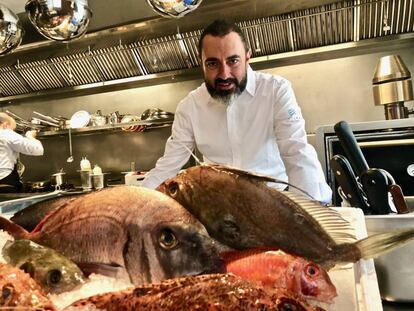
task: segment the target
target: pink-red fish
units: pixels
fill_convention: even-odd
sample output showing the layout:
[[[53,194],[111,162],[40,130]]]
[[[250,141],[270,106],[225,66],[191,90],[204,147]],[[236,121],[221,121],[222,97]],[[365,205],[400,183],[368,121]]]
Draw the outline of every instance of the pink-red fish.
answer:
[[[228,252],[223,254],[227,272],[232,273],[246,280],[254,281],[265,288],[270,290],[270,292],[281,289],[296,293],[306,300],[313,300],[331,304],[337,295],[336,290],[327,272],[319,265],[303,258],[285,253],[280,250],[261,248],[260,249]]]
[[[174,277],[212,272],[221,272],[223,267],[221,259],[216,248],[216,242],[209,237],[203,225],[177,202],[159,192],[139,187],[119,186],[88,194],[69,201],[51,213],[30,233],[6,219],[0,217],[0,228],[6,230],[17,239],[28,239],[45,246],[52,248],[73,261],[86,273],[91,272],[127,277],[136,285],[155,282]]]
[[[203,311],[233,310],[244,311],[262,310],[297,311],[322,311],[323,309],[311,306],[293,293],[281,290],[271,294],[262,288],[231,274],[210,274],[198,276],[190,276],[168,280],[155,284],[140,286],[133,289],[94,296],[77,301],[70,306],[68,310],[73,310],[72,307],[85,307],[92,310],[123,311],[147,310],[168,311],[196,310]]]

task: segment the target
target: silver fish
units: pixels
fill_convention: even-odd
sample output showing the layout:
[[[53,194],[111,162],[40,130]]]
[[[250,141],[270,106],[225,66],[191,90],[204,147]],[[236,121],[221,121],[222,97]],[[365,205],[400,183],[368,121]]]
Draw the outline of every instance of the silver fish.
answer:
[[[203,225],[179,204],[175,201],[159,192],[139,187],[120,186],[105,189],[71,200],[50,214],[30,233],[4,218],[0,218],[0,229],[4,229],[17,239],[28,239],[56,250],[76,263],[85,273],[96,272],[108,275],[115,273],[127,274],[134,285],[160,281],[179,276],[223,271],[224,267],[217,250],[215,241],[209,237]]]

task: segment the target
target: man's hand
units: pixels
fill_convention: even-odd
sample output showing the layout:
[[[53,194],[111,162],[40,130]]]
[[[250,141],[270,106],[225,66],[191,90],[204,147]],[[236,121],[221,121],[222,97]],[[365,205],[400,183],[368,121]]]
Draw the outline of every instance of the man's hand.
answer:
[[[37,134],[37,131],[33,130],[29,131],[28,130],[25,134],[25,138],[26,137],[30,139],[35,139]]]

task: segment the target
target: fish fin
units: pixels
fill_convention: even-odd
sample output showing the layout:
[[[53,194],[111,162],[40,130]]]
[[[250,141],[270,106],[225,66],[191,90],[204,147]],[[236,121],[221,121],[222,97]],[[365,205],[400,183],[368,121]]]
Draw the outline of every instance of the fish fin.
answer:
[[[80,198],[78,197],[74,197],[76,198],[72,198],[67,201],[63,202],[63,203],[47,213],[46,214],[44,218],[38,223],[32,231],[32,232],[36,232],[40,231],[47,219],[56,213],[61,209],[68,205],[70,203]]]
[[[322,205],[317,201],[308,199],[299,194],[287,191],[280,192],[293,201],[306,211],[309,215],[315,219],[327,233],[337,244],[346,243],[352,243],[356,241],[356,237],[354,229],[348,221],[341,216],[339,212],[328,207]]]
[[[5,218],[0,216],[0,229],[5,231],[8,233],[16,239],[27,239],[29,234],[30,233],[20,226]]]
[[[368,237],[357,242],[356,243],[357,248],[361,251],[361,258],[366,259],[375,258],[394,249],[411,240],[414,238],[414,227],[409,229],[403,229],[395,230],[388,232],[375,234]]]
[[[203,163],[202,166],[208,166],[214,169],[216,169],[222,171],[229,172],[237,175],[246,177],[254,181],[263,183],[267,182],[271,182],[285,185],[295,189],[299,191],[311,199],[313,199],[313,197],[308,193],[304,190],[290,183],[270,176],[264,175],[257,173],[248,171],[233,167],[217,164],[209,164]]]
[[[87,277],[91,274],[93,273],[103,275],[110,277],[116,277],[119,273],[119,271],[123,269],[123,267],[117,264],[92,263],[90,262],[82,262],[78,263],[78,261],[76,264],[80,269]]]

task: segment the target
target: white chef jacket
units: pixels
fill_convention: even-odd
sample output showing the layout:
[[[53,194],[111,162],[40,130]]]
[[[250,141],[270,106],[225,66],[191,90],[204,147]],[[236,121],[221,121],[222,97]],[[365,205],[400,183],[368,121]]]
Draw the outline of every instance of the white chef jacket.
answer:
[[[33,139],[26,138],[10,129],[0,129],[0,179],[7,177],[13,170],[18,158],[19,154],[20,153],[28,155],[34,155],[38,156],[43,155],[44,150],[42,145],[40,141]]]
[[[305,123],[298,105],[290,82],[281,77],[253,71],[249,66],[246,90],[230,105],[226,106],[213,100],[208,92],[204,83],[180,102],[177,108],[172,128],[172,134],[167,141],[164,155],[156,162],[156,167],[149,172],[143,183],[144,187],[155,188],[165,180],[176,175],[181,168],[188,160],[190,156],[188,149],[193,150],[195,145],[203,155],[205,162],[223,164],[266,175],[288,182],[307,192],[315,199],[327,203],[331,201],[332,192],[327,184],[320,164],[314,149],[307,141],[305,129]],[[281,189],[287,185],[277,184],[273,186]]]

